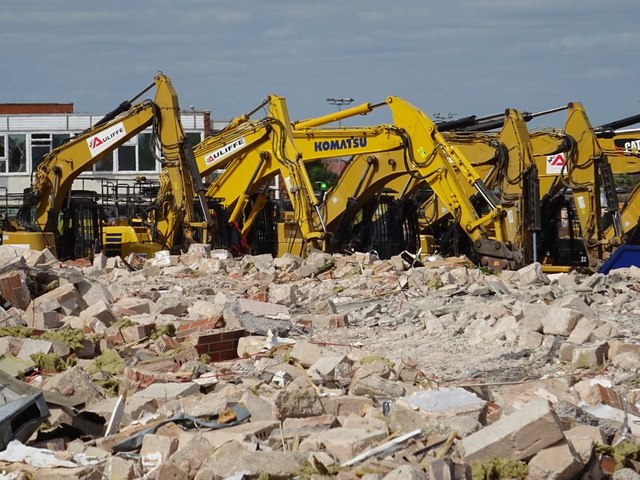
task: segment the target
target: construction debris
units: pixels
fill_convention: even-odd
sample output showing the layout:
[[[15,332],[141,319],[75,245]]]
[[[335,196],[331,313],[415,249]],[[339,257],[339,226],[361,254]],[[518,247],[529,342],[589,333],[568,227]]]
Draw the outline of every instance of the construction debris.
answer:
[[[594,276],[572,273],[545,274],[537,264],[515,272],[491,274],[460,261],[408,265],[401,257],[388,260],[320,254],[305,259],[258,256],[235,259],[202,247],[181,258],[136,259],[134,271],[121,262],[79,266],[49,262],[36,268],[5,254],[18,269],[0,270],[23,281],[46,272],[51,288],[29,294],[17,287],[9,322],[0,329],[1,395],[0,422],[0,469],[52,476],[57,471],[81,475],[89,468],[107,478],[255,478],[266,475],[282,478],[501,478],[606,478],[640,472],[637,442],[640,435],[640,390],[636,386],[640,353],[640,301],[636,270],[625,268]],[[40,360],[43,355],[56,358],[55,371]],[[187,261],[190,270],[172,274]]]

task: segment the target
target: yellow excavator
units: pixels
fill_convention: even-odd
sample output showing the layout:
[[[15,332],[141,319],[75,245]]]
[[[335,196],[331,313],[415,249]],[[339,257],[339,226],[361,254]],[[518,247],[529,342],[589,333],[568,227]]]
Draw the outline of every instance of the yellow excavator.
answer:
[[[100,223],[102,219],[97,206],[89,211],[90,217],[79,214],[78,206],[71,203],[72,181],[106,155],[148,127],[152,127],[153,151],[157,148],[161,153],[160,159],[164,167],[165,187],[161,188],[161,197],[172,197],[156,207],[157,235],[148,235],[149,227],[105,226],[102,230],[102,247],[111,254],[122,254],[128,246],[143,253],[156,251],[168,244],[175,245],[178,238],[187,243],[194,240],[195,228],[202,229],[207,223],[208,211],[202,207],[202,221],[195,221],[193,197],[198,190],[197,182],[201,181],[194,164],[191,148],[188,144],[181,124],[177,95],[169,79],[159,73],[152,83],[130,100],[124,102],[91,127],[50,152],[36,168],[31,188],[26,192],[24,204],[14,221],[3,232],[3,242],[7,244],[22,244],[34,249],[50,248],[61,259],[88,257],[100,242]],[[156,86],[155,100],[147,99],[133,105],[135,101]],[[127,239],[127,235],[135,238]]]
[[[640,115],[597,127],[596,132],[600,145],[607,156],[614,174],[623,175],[635,175],[640,174],[640,129],[633,129],[621,130],[611,128],[640,122]],[[640,184],[636,183],[621,208],[621,218],[622,226],[626,239],[626,243],[636,245],[640,243],[640,197]],[[605,238],[609,238],[615,234],[609,227],[604,234]]]
[[[146,100],[127,110],[118,112],[112,123],[118,122],[126,125],[131,122],[137,122],[143,128],[152,126],[151,151],[160,153],[157,159],[162,165],[158,189],[150,205],[136,218],[118,218],[110,225],[104,226],[102,230],[102,245],[104,253],[108,256],[118,255],[124,257],[131,253],[149,257],[159,250],[168,250],[175,254],[183,251],[192,243],[208,243],[213,234],[213,222],[204,197],[204,186],[193,155],[193,148],[188,141],[180,119],[180,109],[177,95],[169,79],[159,74],[147,90],[156,85],[156,94],[154,100]]]
[[[505,228],[505,214],[498,202],[469,163],[456,149],[449,145],[430,119],[414,106],[397,97],[388,97],[386,101],[376,105],[366,104],[322,117],[293,123],[293,128],[296,148],[303,162],[334,156],[338,153],[346,155],[365,146],[369,148],[369,143],[379,138],[381,150],[402,150],[401,161],[395,163],[395,176],[411,172],[428,182],[438,196],[457,219],[472,244],[470,252],[486,263],[503,268],[520,265],[522,260],[520,252],[506,241]],[[341,139],[336,132],[332,140],[322,140],[314,127],[369,111],[386,104],[393,114],[393,125],[373,129],[365,135],[361,132],[353,137],[348,131]],[[249,168],[244,175],[224,176],[232,163],[228,163],[222,176],[215,179],[208,192],[208,196],[220,199],[228,205],[236,205],[236,199],[247,197],[250,191],[233,184],[231,179],[245,178],[253,193],[257,191],[258,180],[272,179],[277,170]],[[223,167],[239,137],[231,135],[240,122],[234,122],[234,128],[226,129],[220,135],[229,137],[225,142],[216,136],[206,140],[194,150],[201,173],[208,172],[206,168]],[[325,227],[331,216],[326,214],[331,206],[336,205],[335,212],[342,212],[344,208],[339,199],[329,195],[322,207],[324,214],[319,217],[319,223]],[[480,215],[466,194],[462,184],[469,185],[485,204],[487,213]],[[251,224],[252,212],[245,225]],[[241,149],[237,149],[236,155],[239,159]],[[210,156],[215,152],[219,152],[217,158]],[[372,186],[367,186],[366,191],[373,191]],[[248,144],[250,140],[246,139],[241,141]],[[301,212],[294,207],[296,214]]]
[[[212,202],[211,208],[215,211],[222,245],[237,255],[251,252],[246,237],[250,228],[265,205],[271,193],[273,180],[278,174],[282,179],[282,185],[295,213],[295,222],[301,233],[304,248],[326,250],[325,243],[328,237],[318,208],[319,203],[299,152],[293,142],[290,119],[284,98],[272,94],[252,112],[235,119],[217,135],[206,139],[193,149],[200,175],[205,177],[218,170],[223,170],[209,184],[206,195]],[[258,121],[249,121],[250,114],[267,107],[267,117]]]
[[[541,114],[562,110],[568,110],[567,120],[563,130],[548,129],[527,133],[525,123],[520,119],[518,128],[511,128],[513,134],[500,140],[498,144],[511,150],[514,145],[520,144],[519,150],[526,153],[527,163],[509,161],[500,167],[502,155],[483,152],[473,133],[456,133],[449,139],[454,143],[467,135],[472,135],[469,150],[465,150],[474,165],[487,181],[488,185],[500,192],[512,187],[512,197],[522,191],[521,199],[531,204],[528,216],[531,222],[537,210],[545,223],[534,222],[540,231],[539,256],[548,271],[570,267],[586,267],[595,270],[613,250],[624,241],[610,161],[613,157],[600,147],[596,132],[600,129],[592,127],[581,104],[574,101],[565,107],[550,110]],[[534,187],[526,188],[524,184],[511,181],[496,183],[492,181],[496,171],[504,170],[503,178],[522,179],[528,168],[538,170],[530,179],[537,177],[541,202],[540,207],[535,207]],[[508,128],[510,114],[508,110],[504,121],[492,126],[503,125],[503,135]],[[516,222],[524,233],[527,229],[526,223]],[[502,195],[504,201],[510,200]],[[437,210],[432,214],[438,216]]]

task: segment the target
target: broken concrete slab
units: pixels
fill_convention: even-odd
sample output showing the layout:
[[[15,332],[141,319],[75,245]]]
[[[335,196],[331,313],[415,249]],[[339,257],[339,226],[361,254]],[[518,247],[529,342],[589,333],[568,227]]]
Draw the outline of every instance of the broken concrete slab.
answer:
[[[472,416],[482,423],[486,414],[486,410],[487,402],[481,399],[476,395],[462,388],[444,388],[437,390],[428,390],[416,392],[404,398],[407,403],[416,408],[435,418],[461,415]]]
[[[322,403],[315,388],[308,378],[304,377],[299,377],[293,381],[278,393],[275,399],[275,406],[277,410],[279,418],[283,419],[288,418],[296,418],[313,416],[325,413]]]
[[[198,384],[191,382],[179,383],[153,383],[144,389],[137,392],[132,395],[131,398],[152,399],[165,402],[171,400],[192,395],[200,391],[200,387]]]
[[[300,451],[320,451],[325,450],[341,462],[346,462],[364,450],[375,445],[383,440],[388,436],[384,431],[368,431],[364,429],[358,429],[339,427],[320,432],[302,441],[300,445]]]
[[[199,480],[207,480],[213,478],[230,478],[239,472],[244,476],[256,478],[262,475],[271,478],[293,478],[299,470],[301,463],[305,460],[306,456],[297,452],[267,451],[249,451],[237,442],[229,442],[215,451],[202,465],[194,479]]]
[[[538,479],[569,480],[575,479],[585,465],[575,451],[570,443],[566,441],[562,441],[557,444],[546,448],[536,454],[528,463],[528,477],[532,480]]]
[[[510,415],[504,416],[494,423],[464,438],[461,442],[465,452],[465,458],[469,460],[484,458],[502,457],[517,460],[531,457],[543,449],[565,438],[558,418],[546,400],[530,402]]]

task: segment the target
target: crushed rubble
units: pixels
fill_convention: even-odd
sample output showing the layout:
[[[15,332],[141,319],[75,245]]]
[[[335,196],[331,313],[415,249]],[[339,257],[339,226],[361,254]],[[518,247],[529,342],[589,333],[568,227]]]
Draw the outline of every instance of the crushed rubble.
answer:
[[[640,268],[628,267],[603,274],[545,273],[539,264],[497,274],[478,269],[463,257],[411,265],[401,256],[379,261],[374,254],[332,255],[317,252],[306,257],[258,255],[233,258],[226,252],[194,244],[187,254],[107,259],[99,253],[91,262],[60,263],[49,254],[0,245],[0,441],[0,469],[12,478],[195,478],[488,479],[493,478],[564,479],[634,478],[640,474]],[[38,398],[40,408],[27,407]]]

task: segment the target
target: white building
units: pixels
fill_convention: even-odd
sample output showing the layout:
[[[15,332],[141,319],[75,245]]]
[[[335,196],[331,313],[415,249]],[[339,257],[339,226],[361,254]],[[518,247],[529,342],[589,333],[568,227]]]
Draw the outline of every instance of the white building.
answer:
[[[44,156],[68,138],[93,126],[104,115],[72,113],[73,104],[0,104],[0,201],[5,202],[4,197],[13,198],[14,202],[21,198],[23,190],[31,185],[31,174]],[[103,182],[123,182],[132,181],[135,177],[144,176],[150,180],[157,178],[161,170],[161,165],[154,157],[149,147],[151,127],[119,147],[79,176],[72,189],[96,191],[100,193]],[[216,127],[221,128],[226,124],[220,121],[214,127],[210,120],[210,113],[206,111],[186,111],[181,113],[182,125],[192,145],[197,144]]]

